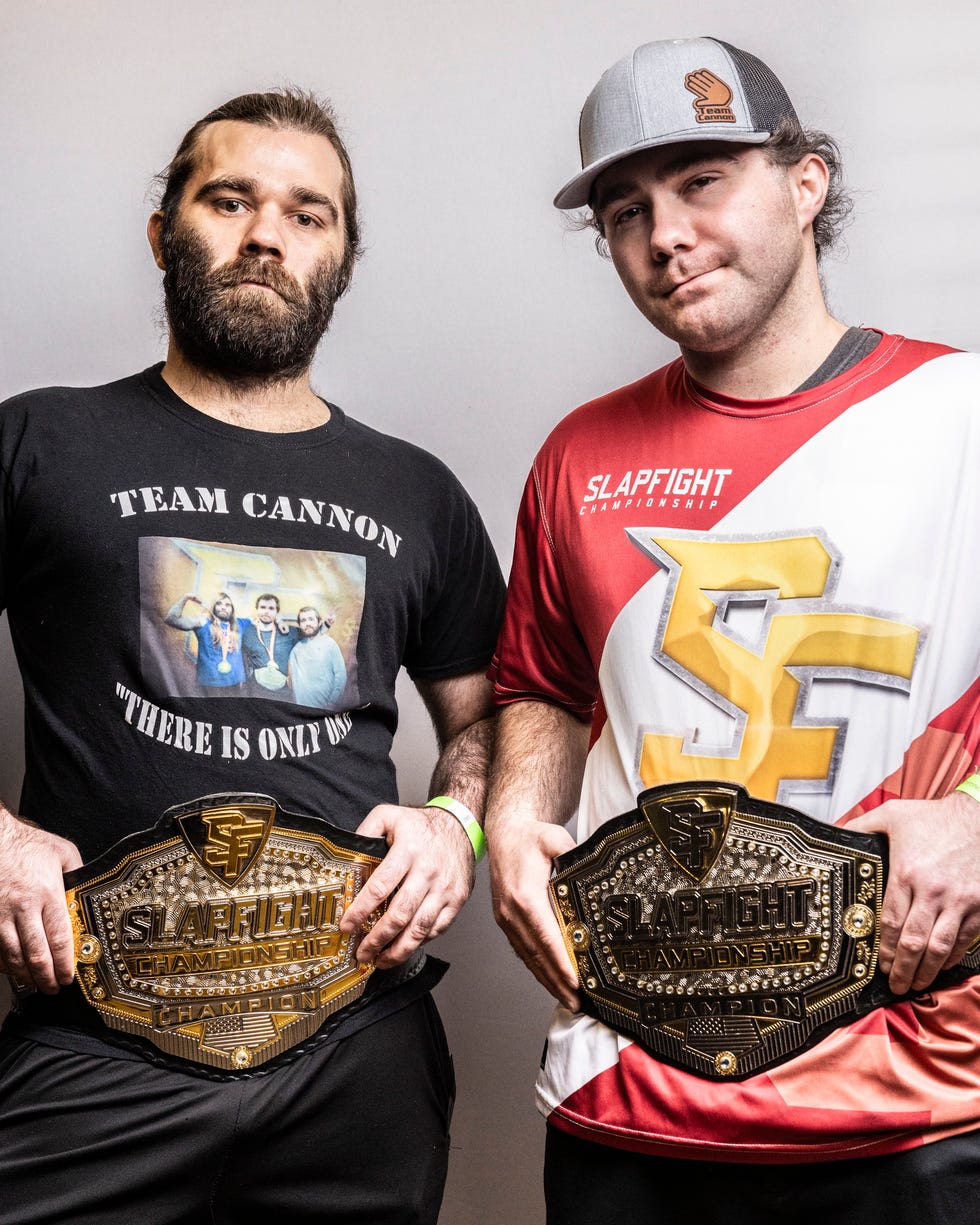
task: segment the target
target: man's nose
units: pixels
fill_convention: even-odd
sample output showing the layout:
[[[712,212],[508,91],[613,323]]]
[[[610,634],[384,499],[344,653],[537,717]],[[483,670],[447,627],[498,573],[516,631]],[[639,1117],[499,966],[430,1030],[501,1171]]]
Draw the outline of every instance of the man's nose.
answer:
[[[695,239],[688,212],[680,202],[675,200],[663,200],[654,202],[650,232],[650,245],[653,258],[659,262],[664,262],[679,251],[689,249],[694,245]]]
[[[242,254],[270,257],[282,261],[285,257],[286,244],[285,240],[284,221],[273,208],[260,208],[253,214],[243,235],[240,250]]]

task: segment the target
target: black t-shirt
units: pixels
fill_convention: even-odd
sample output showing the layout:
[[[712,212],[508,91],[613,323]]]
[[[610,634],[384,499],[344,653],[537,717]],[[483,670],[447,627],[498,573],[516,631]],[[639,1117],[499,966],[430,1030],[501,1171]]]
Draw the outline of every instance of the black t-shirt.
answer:
[[[440,679],[480,669],[490,661],[502,607],[504,581],[479,514],[456,478],[433,455],[353,421],[333,404],[327,425],[295,434],[263,433],[226,425],[192,409],[169,389],[157,368],[93,389],[50,388],[16,396],[0,408],[0,573],[1,592],[26,690],[26,774],[20,812],[77,843],[87,861],[128,833],[152,825],[170,805],[226,790],[272,794],[286,810],[314,814],[352,830],[376,803],[396,800],[395,772],[388,753],[397,722],[394,682],[402,665],[415,680]],[[340,707],[322,710],[297,705],[289,685],[264,689],[234,660],[261,595],[276,595],[285,629],[307,605],[318,609],[344,656],[347,678]],[[168,624],[166,612],[186,593],[185,615],[202,619],[196,631]],[[221,592],[231,597],[235,616],[224,621],[210,612]]]

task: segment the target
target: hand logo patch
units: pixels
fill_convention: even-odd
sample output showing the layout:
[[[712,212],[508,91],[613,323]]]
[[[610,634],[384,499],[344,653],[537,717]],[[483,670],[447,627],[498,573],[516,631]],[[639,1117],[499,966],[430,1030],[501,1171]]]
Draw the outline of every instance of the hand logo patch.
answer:
[[[698,123],[733,123],[737,121],[735,114],[730,105],[733,96],[731,88],[720,78],[706,67],[686,74],[684,82],[685,88],[696,95],[693,105]]]

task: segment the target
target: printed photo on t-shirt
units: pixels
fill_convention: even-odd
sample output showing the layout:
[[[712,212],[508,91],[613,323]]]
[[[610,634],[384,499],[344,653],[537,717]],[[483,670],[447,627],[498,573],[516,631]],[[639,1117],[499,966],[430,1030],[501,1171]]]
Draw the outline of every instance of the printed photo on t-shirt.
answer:
[[[366,563],[364,557],[343,553],[248,546],[175,537],[142,537],[140,543],[141,664],[147,683],[174,697],[263,698],[326,711],[347,711],[358,704],[356,648],[364,604]]]

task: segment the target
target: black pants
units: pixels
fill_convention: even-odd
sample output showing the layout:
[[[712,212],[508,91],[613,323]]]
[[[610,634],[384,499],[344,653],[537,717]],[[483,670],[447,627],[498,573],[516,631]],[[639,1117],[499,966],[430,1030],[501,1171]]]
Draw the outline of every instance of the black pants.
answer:
[[[579,1139],[549,1126],[546,1146],[545,1179],[548,1225],[788,1225],[971,1225],[980,1221],[980,1131],[936,1142],[896,1155],[828,1162],[783,1164],[743,1164],[671,1159],[633,1153]]]
[[[219,1083],[137,1062],[78,1054],[13,1037],[0,1042],[0,1225],[238,1225],[249,1220],[350,1225],[436,1225],[445,1182],[454,1084],[444,1032],[433,1000],[427,996],[340,1042],[312,1051],[266,1075]]]

